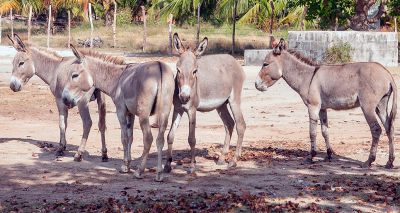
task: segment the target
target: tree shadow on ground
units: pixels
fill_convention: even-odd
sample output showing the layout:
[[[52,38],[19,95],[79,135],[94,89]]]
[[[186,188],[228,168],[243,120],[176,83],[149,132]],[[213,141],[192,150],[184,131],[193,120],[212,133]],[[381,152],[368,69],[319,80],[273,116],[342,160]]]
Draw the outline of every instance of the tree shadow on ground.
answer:
[[[398,176],[399,170],[388,171],[376,166],[369,169],[363,169],[358,166],[361,162],[341,156],[330,162],[319,161],[310,165],[300,163],[308,156],[308,151],[296,148],[291,149],[266,147],[244,147],[242,159],[237,168],[216,167],[213,161],[217,159],[216,153],[220,146],[213,146],[197,150],[197,174],[186,174],[190,157],[189,150],[174,150],[174,158],[173,171],[166,175],[163,183],[154,182],[157,153],[150,154],[146,172],[143,179],[135,179],[132,174],[120,174],[117,169],[121,163],[121,159],[111,158],[109,162],[101,163],[93,159],[100,157],[95,155],[81,163],[66,160],[49,162],[43,158],[36,159],[32,165],[21,164],[7,165],[0,165],[0,188],[0,207],[15,208],[53,208],[76,208],[102,210],[106,208],[137,208],[165,210],[171,205],[176,210],[204,209],[209,211],[221,208],[239,210],[269,211],[274,208],[278,211],[318,210],[329,211],[349,211],[355,209],[377,211],[384,211],[400,204],[400,180]],[[39,141],[24,139],[25,142],[37,144]],[[132,165],[137,165],[141,158],[133,160]],[[5,141],[14,139],[0,139],[0,143]],[[229,155],[234,154],[232,149]],[[325,152],[318,155],[324,156]]]

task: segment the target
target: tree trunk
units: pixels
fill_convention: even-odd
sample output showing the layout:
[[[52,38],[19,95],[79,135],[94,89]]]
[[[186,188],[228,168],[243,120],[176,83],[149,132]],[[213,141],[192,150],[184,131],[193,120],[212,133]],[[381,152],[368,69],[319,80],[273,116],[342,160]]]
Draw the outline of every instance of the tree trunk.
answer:
[[[233,25],[232,40],[232,51],[231,49],[232,55],[234,55],[235,49],[235,38],[236,22],[237,10],[237,6],[238,0],[234,0],[233,16],[232,19],[233,17]]]
[[[0,14],[0,43],[1,45],[2,37],[2,14]]]
[[[304,20],[308,10],[308,7],[306,6],[304,6],[303,12],[301,18],[300,24],[300,28],[303,32],[305,28]]]
[[[93,25],[92,10],[91,4],[90,2],[88,7],[89,15],[89,19],[91,28],[90,37],[90,48],[94,47],[93,46],[93,33],[94,29]]]
[[[169,54],[172,55],[172,31],[173,15],[171,14],[170,13],[168,21],[169,23],[169,31],[168,29],[169,35],[169,43],[168,47],[169,51]]]
[[[70,10],[67,11],[68,15],[68,48],[70,48],[71,40],[71,16],[70,12],[71,14]]]
[[[49,5],[48,23],[47,36],[47,48],[50,48],[50,38],[51,22],[51,5]]]
[[[384,7],[385,0],[381,0],[377,14],[373,17],[369,18],[368,16],[368,12],[372,6],[376,3],[376,0],[357,0],[356,3],[355,11],[355,15],[350,19],[350,28],[354,30],[363,31],[365,31],[369,29],[369,24],[372,23],[379,21],[385,11],[385,5]]]
[[[113,28],[113,47],[116,48],[116,33],[117,17],[117,4],[115,0],[113,1],[114,7],[114,13]]]
[[[200,29],[200,17],[201,3],[198,3],[197,14],[197,22],[198,20],[197,29],[197,33],[196,37],[197,41],[197,45],[199,45],[199,41]]]
[[[147,51],[146,50],[146,41],[147,33],[146,18],[147,20],[145,8],[144,6],[141,6],[143,19],[143,28],[144,32],[143,33],[143,52]]]
[[[270,25],[270,29],[269,31],[271,37],[273,32],[274,14],[274,4],[272,0],[270,0],[271,12]]]
[[[29,9],[28,25],[28,42],[32,41],[31,40],[31,29],[32,25],[31,27],[32,12],[32,6],[30,6]]]
[[[10,9],[10,15],[11,29],[11,37],[14,38],[14,34],[13,21],[13,16],[12,9]]]

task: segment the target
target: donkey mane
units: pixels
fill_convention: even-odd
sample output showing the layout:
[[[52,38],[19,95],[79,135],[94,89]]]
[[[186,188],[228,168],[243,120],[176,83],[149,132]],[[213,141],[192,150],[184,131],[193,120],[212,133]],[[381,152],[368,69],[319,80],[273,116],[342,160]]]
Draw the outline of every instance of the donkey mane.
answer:
[[[306,56],[300,52],[293,49],[290,49],[286,51],[288,52],[288,53],[296,58],[302,62],[303,62],[311,66],[320,66],[320,64],[310,58]]]
[[[27,44],[27,47],[31,49],[33,49],[33,48],[39,51],[50,58],[53,58],[55,60],[61,60],[64,58],[56,53],[56,52],[48,50],[47,49],[36,46],[29,44]]]
[[[106,62],[112,63],[118,65],[123,65],[125,64],[125,60],[122,57],[114,56],[109,55],[100,53],[100,52],[88,49],[80,49],[79,52],[86,56],[88,56],[102,60]]]

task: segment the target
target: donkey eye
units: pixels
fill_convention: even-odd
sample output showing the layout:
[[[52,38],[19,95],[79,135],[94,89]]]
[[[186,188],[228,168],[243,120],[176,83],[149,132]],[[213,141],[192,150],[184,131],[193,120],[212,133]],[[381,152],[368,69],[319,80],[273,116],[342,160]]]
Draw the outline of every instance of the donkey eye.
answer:
[[[22,66],[25,62],[24,61],[20,61],[18,66]]]
[[[196,68],[193,72],[193,74],[196,74],[197,73],[197,69]]]
[[[269,65],[268,63],[264,62],[263,65],[263,67],[265,67]]]
[[[73,74],[72,77],[72,79],[76,78],[80,75],[76,74]]]

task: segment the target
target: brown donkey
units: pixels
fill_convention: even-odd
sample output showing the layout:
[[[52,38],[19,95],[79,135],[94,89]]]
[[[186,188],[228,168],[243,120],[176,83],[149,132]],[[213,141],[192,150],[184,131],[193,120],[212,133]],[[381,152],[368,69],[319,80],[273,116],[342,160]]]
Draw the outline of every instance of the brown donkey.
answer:
[[[241,95],[243,83],[245,79],[245,74],[242,68],[232,56],[224,54],[204,56],[200,57],[207,47],[208,39],[204,38],[195,51],[187,50],[183,45],[177,33],[173,35],[174,41],[174,45],[180,56],[177,65],[177,73],[175,81],[174,107],[172,124],[168,136],[168,151],[167,162],[164,168],[165,173],[171,171],[172,151],[172,146],[176,129],[178,128],[182,114],[186,112],[189,118],[189,134],[188,141],[191,148],[191,167],[189,172],[193,172],[195,168],[195,148],[196,140],[195,136],[196,116],[196,111],[205,112],[211,111],[216,109],[224,124],[226,133],[224,146],[222,154],[219,159],[218,163],[221,164],[225,163],[225,156],[229,150],[229,146],[235,122],[238,136],[236,151],[234,158],[229,164],[229,166],[236,166],[236,161],[240,157],[243,138],[246,126],[240,106],[241,102]],[[233,120],[227,108],[229,103],[234,119]]]
[[[311,163],[313,158],[316,154],[316,132],[318,120],[320,120],[322,133],[325,140],[327,151],[327,160],[330,160],[333,153],[329,143],[327,109],[342,110],[361,107],[372,134],[372,144],[368,160],[361,166],[366,167],[370,167],[376,156],[377,145],[382,131],[380,125],[377,120],[376,115],[379,117],[386,131],[389,141],[389,159],[385,168],[392,168],[394,159],[395,159],[393,142],[394,138],[394,123],[397,107],[397,88],[392,76],[383,66],[377,63],[369,62],[350,63],[339,65],[318,65],[293,50],[286,50],[285,42],[282,38],[279,43],[270,54],[267,55],[255,83],[256,88],[261,91],[265,91],[282,77],[301,97],[303,101],[308,108],[310,126],[311,154],[308,159]],[[393,103],[391,109],[390,115],[388,115],[388,102],[393,91]]]
[[[116,110],[121,128],[121,139],[124,150],[124,163],[122,167],[122,172],[129,172],[131,159],[131,147],[133,139],[133,127],[135,115],[138,116],[141,129],[143,133],[143,139],[144,147],[141,164],[134,175],[139,179],[144,171],[153,138],[149,122],[149,116],[155,114],[159,120],[159,130],[157,140],[157,145],[158,157],[156,181],[162,181],[162,151],[164,144],[164,135],[168,122],[168,118],[172,105],[172,101],[174,90],[174,80],[172,71],[164,62],[149,62],[138,64],[133,64],[121,65],[115,62],[112,57],[92,51],[76,50],[72,45],[72,49],[76,57],[75,61],[68,68],[68,75],[67,82],[62,95],[64,103],[70,107],[76,105],[83,95],[93,87],[97,88],[111,97],[116,106]]]
[[[15,93],[21,90],[23,85],[27,83],[31,77],[36,74],[40,78],[47,84],[48,84],[52,93],[56,99],[56,103],[59,113],[60,145],[57,151],[56,155],[63,155],[63,153],[66,148],[66,138],[65,134],[67,126],[68,111],[67,107],[63,104],[61,95],[65,84],[67,75],[66,70],[69,64],[75,60],[75,57],[68,57],[70,58],[61,57],[54,53],[35,47],[29,45],[27,46],[23,43],[19,36],[15,34],[15,41],[9,36],[8,36],[17,52],[13,60],[13,66],[12,75],[10,83],[10,87]],[[105,138],[105,134],[106,126],[105,122],[106,110],[104,95],[98,90],[91,89],[78,104],[78,108],[83,124],[83,133],[81,142],[78,151],[75,155],[74,160],[77,161],[82,161],[82,154],[84,153],[87,140],[92,124],[92,122],[89,111],[88,104],[93,98],[97,99],[99,114],[99,121],[98,125],[101,133],[102,151],[102,161],[107,161],[108,159]]]

